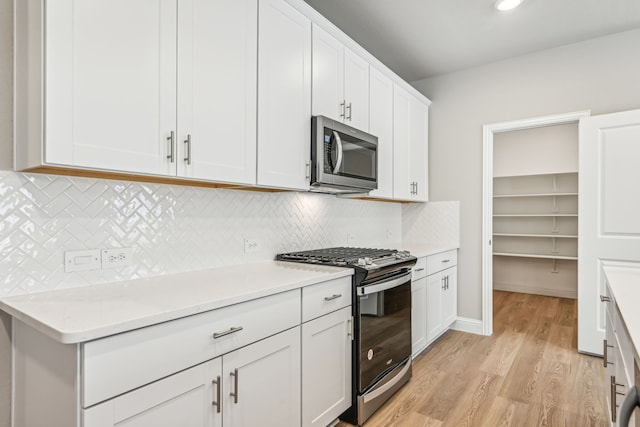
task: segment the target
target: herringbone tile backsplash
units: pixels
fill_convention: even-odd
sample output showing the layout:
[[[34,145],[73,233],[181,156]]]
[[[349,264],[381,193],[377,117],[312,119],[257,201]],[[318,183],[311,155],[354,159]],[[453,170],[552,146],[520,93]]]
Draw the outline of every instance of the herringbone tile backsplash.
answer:
[[[60,288],[80,286],[272,259],[275,254],[281,252],[333,246],[382,246],[400,241],[402,236],[402,208],[401,204],[337,198],[333,196],[304,193],[266,193],[94,179],[8,172],[0,171],[0,296],[29,293]],[[134,247],[133,264],[124,268],[65,273],[63,266],[64,252],[71,250],[116,248]],[[255,239],[260,246],[257,252],[244,254],[244,238]],[[348,232],[355,238],[347,243]]]

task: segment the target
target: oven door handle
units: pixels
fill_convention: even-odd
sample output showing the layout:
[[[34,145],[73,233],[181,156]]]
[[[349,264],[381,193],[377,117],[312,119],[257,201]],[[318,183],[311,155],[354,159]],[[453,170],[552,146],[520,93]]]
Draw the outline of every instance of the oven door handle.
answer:
[[[407,282],[411,277],[412,274],[410,270],[409,272],[397,278],[379,283],[360,287],[358,294],[361,295],[367,295],[375,293],[394,288]]]

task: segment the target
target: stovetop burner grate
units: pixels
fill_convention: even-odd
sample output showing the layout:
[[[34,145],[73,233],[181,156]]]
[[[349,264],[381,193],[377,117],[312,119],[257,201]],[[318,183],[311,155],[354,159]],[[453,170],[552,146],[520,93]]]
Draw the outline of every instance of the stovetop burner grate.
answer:
[[[369,258],[373,260],[394,256],[398,250],[390,249],[377,249],[365,248],[343,247],[330,248],[304,251],[281,254],[277,255],[277,259],[285,260],[311,262],[324,263],[357,264],[358,260],[364,258]]]

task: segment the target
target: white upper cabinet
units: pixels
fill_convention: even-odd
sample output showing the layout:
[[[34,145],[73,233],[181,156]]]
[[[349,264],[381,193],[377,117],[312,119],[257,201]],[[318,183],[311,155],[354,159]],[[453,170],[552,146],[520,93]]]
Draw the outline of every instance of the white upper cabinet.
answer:
[[[143,0],[134,2],[105,0],[82,1],[65,0],[48,4],[46,10],[45,163],[117,171],[189,177],[226,182],[253,184],[255,180],[255,153],[257,21],[257,0],[178,0]]]
[[[308,190],[310,169],[311,105],[311,21],[283,0],[260,0],[259,10],[258,97],[258,154],[257,185],[290,189]]]
[[[395,199],[427,202],[428,198],[428,116],[428,106],[395,84],[394,89],[394,115],[393,124],[394,146],[393,169],[394,173],[393,186],[393,194]]]
[[[256,184],[256,123],[257,47],[257,0],[180,0],[179,4],[178,23],[178,85],[177,156],[178,176],[225,182]]]
[[[171,133],[176,127],[176,34],[177,5],[175,1],[154,0],[126,1],[97,0],[89,1],[60,0],[46,4],[45,97],[45,162],[51,164],[154,174],[175,174],[175,165],[171,165]]]
[[[313,115],[323,115],[350,125],[364,131],[369,131],[369,63],[344,46],[340,41],[314,23],[313,28],[313,81],[312,85]]]
[[[393,193],[393,82],[388,77],[372,67],[370,68],[369,91],[370,95],[369,122],[369,133],[378,137],[378,189],[371,192],[369,196],[383,198],[392,198]]]

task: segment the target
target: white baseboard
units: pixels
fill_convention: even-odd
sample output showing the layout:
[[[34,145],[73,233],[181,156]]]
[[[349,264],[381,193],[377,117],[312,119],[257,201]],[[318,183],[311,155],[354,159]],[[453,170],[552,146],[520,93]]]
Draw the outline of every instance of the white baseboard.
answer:
[[[577,299],[577,290],[567,290],[547,288],[530,286],[526,286],[503,283],[498,283],[494,282],[493,287],[494,290],[540,295],[564,298]]]
[[[462,317],[458,317],[453,324],[451,328],[452,329],[459,331],[471,333],[481,335],[483,334],[483,324],[481,320],[466,318]]]

